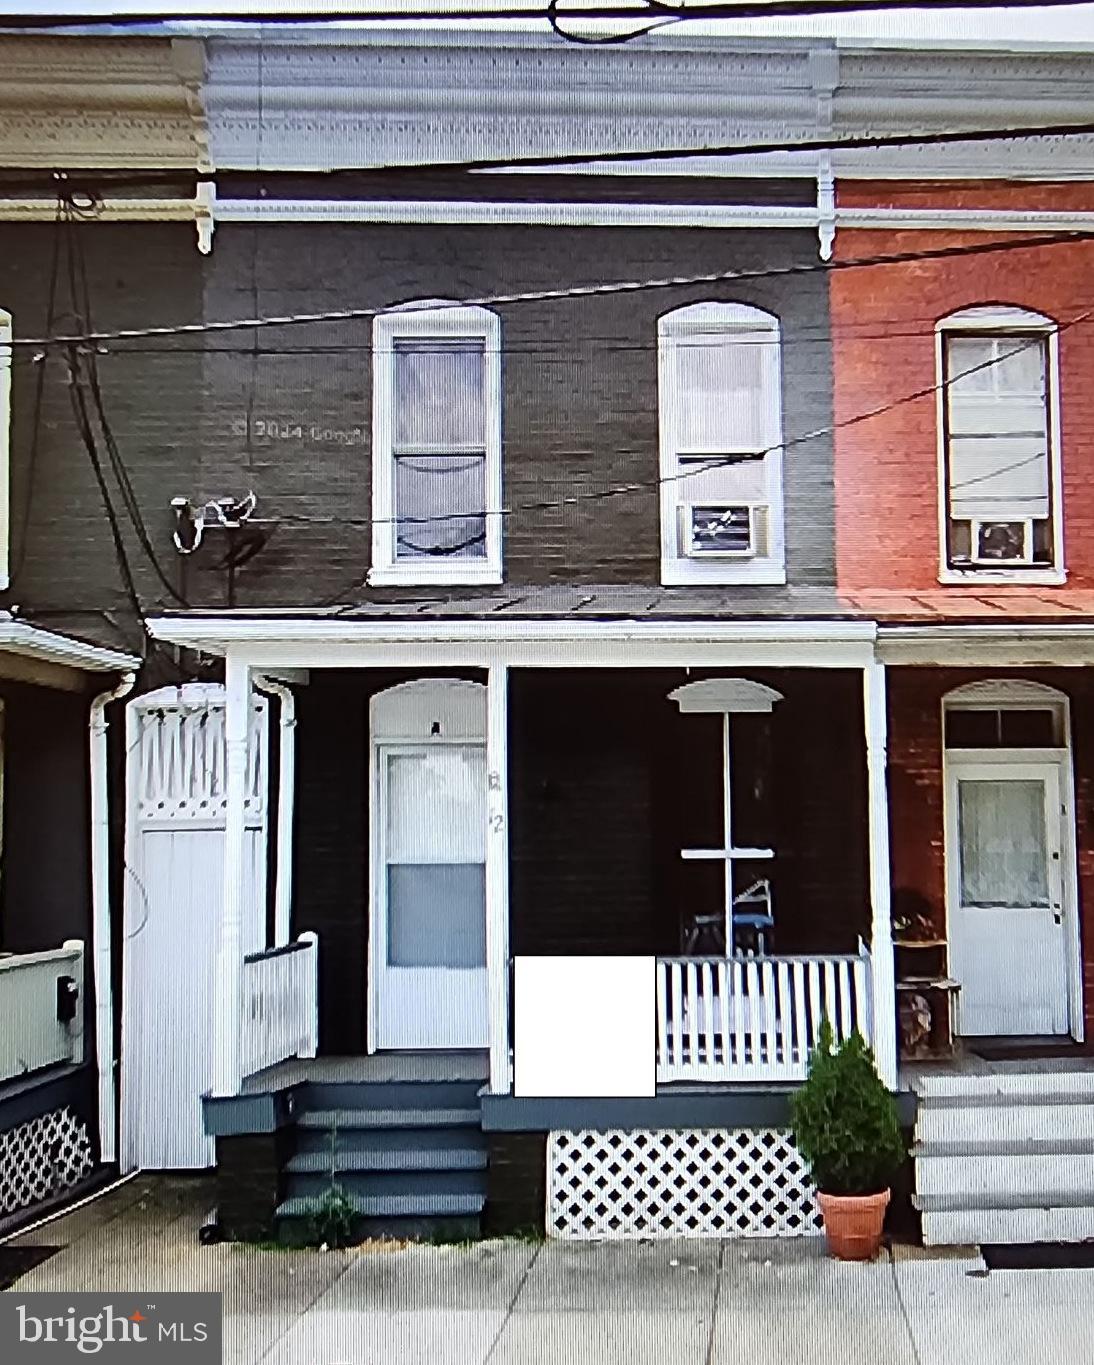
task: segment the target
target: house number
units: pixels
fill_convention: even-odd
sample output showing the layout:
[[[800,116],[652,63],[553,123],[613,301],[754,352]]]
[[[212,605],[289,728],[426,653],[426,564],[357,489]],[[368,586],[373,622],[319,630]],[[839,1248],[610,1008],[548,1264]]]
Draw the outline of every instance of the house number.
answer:
[[[501,780],[499,771],[490,771],[488,774],[488,790],[493,791],[501,791]]]
[[[503,831],[505,822],[504,817],[501,813],[494,813],[490,815],[490,827],[493,833],[499,834]]]

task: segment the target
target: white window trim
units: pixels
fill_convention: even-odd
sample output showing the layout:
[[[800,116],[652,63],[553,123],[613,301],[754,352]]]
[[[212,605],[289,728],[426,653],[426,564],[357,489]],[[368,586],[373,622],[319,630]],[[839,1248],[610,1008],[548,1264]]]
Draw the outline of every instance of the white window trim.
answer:
[[[0,308],[0,590],[6,590],[10,585],[10,454],[11,432],[11,383],[13,356],[11,315]]]
[[[1058,328],[1055,321],[1045,315],[1015,307],[986,306],[963,309],[940,319],[935,326],[936,378],[936,423],[939,548],[939,582],[944,585],[977,584],[1022,584],[1032,586],[1061,586],[1068,580],[1064,560],[1063,499]],[[944,357],[944,336],[952,332],[1002,334],[1008,331],[1041,332],[1048,338],[1047,373],[1050,452],[1050,490],[1053,526],[1053,564],[1051,568],[1018,569],[953,568],[947,561],[949,507],[947,493],[946,400]]]
[[[783,491],[781,330],[777,317],[763,310],[739,303],[707,302],[686,306],[663,315],[658,319],[661,581],[664,585],[724,584],[747,583],[773,585],[786,583]],[[766,359],[765,391],[769,404],[769,423],[775,442],[764,458],[765,488],[768,507],[768,554],[748,560],[727,556],[705,560],[677,554],[677,507],[688,500],[686,479],[680,480],[674,441],[678,400],[674,354],[679,339],[717,329],[769,331],[776,342]]]
[[[372,566],[368,574],[369,585],[496,584],[503,581],[502,548],[502,445],[501,334],[499,315],[475,306],[409,307],[376,317],[373,330],[372,475]],[[397,560],[393,552],[392,531],[394,512],[394,345],[397,340],[429,337],[480,341],[484,344],[484,379],[486,476],[486,556],[480,560],[453,557],[434,560]]]

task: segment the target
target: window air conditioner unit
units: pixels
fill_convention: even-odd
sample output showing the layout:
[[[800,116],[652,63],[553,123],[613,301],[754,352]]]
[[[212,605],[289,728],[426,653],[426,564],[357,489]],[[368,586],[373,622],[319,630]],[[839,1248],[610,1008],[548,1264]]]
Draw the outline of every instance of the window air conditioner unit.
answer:
[[[751,558],[759,553],[757,532],[758,512],[763,511],[752,504],[733,503],[697,502],[684,506],[684,552],[690,558]]]
[[[1030,565],[1034,563],[1033,553],[1034,549],[1033,524],[1031,519],[995,520],[971,518],[971,562],[983,566],[1003,564]]]

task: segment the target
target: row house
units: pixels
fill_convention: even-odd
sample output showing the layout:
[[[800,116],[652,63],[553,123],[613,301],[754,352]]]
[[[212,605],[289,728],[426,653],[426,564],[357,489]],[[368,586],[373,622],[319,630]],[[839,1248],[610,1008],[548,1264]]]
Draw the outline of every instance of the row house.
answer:
[[[650,38],[596,51],[533,35],[173,36],[152,29],[125,38],[2,39],[9,117],[0,188],[0,303],[8,320],[11,639],[72,654],[62,728],[56,682],[0,666],[6,730],[0,973],[44,1008],[55,1052],[9,1063],[0,1128],[12,1154],[9,1213],[43,1196],[32,1182],[49,1124],[68,1123],[89,1167],[217,1169],[220,1234],[295,1238],[333,1184],[350,1194],[365,1232],[544,1230],[559,1237],[808,1235],[819,1226],[806,1173],[785,1128],[821,1019],[865,1034],[919,1144],[897,1217],[917,1209],[928,1242],[1087,1237],[1088,1011],[1082,906],[1089,903],[1087,668],[1094,643],[1083,424],[1094,147],[1088,137],[934,142],[930,131],[1052,126],[1087,118],[1090,60],[1080,54]],[[91,128],[59,89],[48,142],[20,92],[64,68],[74,92],[110,57],[116,104]],[[1018,1114],[1013,1147],[995,1140],[1002,1103]],[[48,735],[57,764],[16,762]],[[838,142],[881,129],[877,147],[840,151]],[[41,913],[62,877],[65,915]],[[66,852],[41,859],[40,827]]]

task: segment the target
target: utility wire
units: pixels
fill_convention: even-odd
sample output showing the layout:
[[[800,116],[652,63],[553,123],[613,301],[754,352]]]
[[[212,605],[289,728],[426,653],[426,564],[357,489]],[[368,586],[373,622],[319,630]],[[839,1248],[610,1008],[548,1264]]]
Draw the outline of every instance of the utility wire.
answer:
[[[1028,139],[1094,136],[1094,120],[1070,122],[982,128],[948,129],[906,133],[829,136],[789,141],[763,141],[642,148],[425,162],[420,161],[337,167],[304,173],[308,180],[330,181],[350,177],[363,179],[396,176],[418,179],[429,174],[499,172],[553,167],[562,173],[572,167],[711,158],[931,146],[967,142],[1020,141]],[[22,177],[6,173],[0,180],[0,192],[40,189],[45,175],[64,177],[94,200],[101,196],[87,188],[93,181],[108,193],[112,189],[160,184],[187,185],[197,181],[210,182],[221,188],[243,180],[275,185],[280,180],[298,181],[301,172],[229,169],[205,173],[193,168],[131,168],[121,171],[108,168],[82,168],[78,170],[24,173]],[[914,193],[894,185],[885,195]],[[85,206],[81,215],[93,219],[94,213]]]
[[[574,494],[557,499],[531,501],[496,510],[465,511],[424,516],[400,516],[392,518],[330,518],[321,523],[367,526],[440,523],[495,516],[504,518],[526,511],[558,510],[581,503],[652,490],[722,468],[759,460],[776,451],[784,451],[869,421],[910,403],[948,391],[956,383],[1043,344],[1043,335],[1023,337],[1013,348],[897,398],[852,416],[741,455],[696,460],[696,467],[648,480],[639,480],[599,490]],[[1090,320],[1094,315],[1093,307],[1060,324],[1056,332],[1062,333]],[[321,519],[280,517],[286,523],[314,524]]]
[[[71,346],[67,353],[70,398],[74,419],[97,483],[109,526],[116,560],[122,582],[132,610],[140,625],[145,647],[151,637],[126,551],[117,515],[113,506],[95,439],[80,378],[80,359],[76,346]],[[146,648],[142,648],[142,658],[146,657]]]
[[[550,10],[558,8],[561,17],[579,20],[628,23],[650,16],[677,22],[708,22],[777,17],[804,17],[846,13],[915,10],[1062,8],[1085,3],[1089,0],[1038,0],[748,0],[668,4],[655,0],[645,0],[641,5],[576,3],[562,11],[555,3],[539,7],[503,5],[464,10],[424,6],[418,9],[329,8],[289,11],[278,9],[228,12],[201,10],[175,14],[151,11],[104,15],[68,10],[46,15],[3,15],[0,28],[37,30],[77,26],[122,29],[145,26],[244,25],[308,26],[317,27],[347,22],[386,25],[405,23],[438,23],[533,22],[547,19]]]
[[[44,354],[28,358],[38,366],[35,379],[35,392],[31,420],[31,432],[27,462],[26,487],[20,522],[17,558],[12,568],[9,585],[13,591],[25,565],[28,545],[28,533],[34,499],[35,484],[41,436],[47,364],[48,357]],[[46,310],[46,332],[52,331],[54,325],[56,300],[60,268],[61,226],[62,206],[58,203],[53,226],[52,252]]]
[[[247,329],[370,320],[382,315],[474,307],[494,307],[536,302],[604,297],[618,294],[779,277],[842,273],[848,270],[977,256],[1073,244],[1094,240],[1094,230],[1078,230],[1013,240],[1013,234],[1001,229],[1004,240],[829,261],[796,262],[781,266],[622,281],[475,296],[458,300],[394,305],[155,326],[86,331],[75,333],[11,339],[11,347],[35,348],[192,335],[217,334]]]
[[[98,374],[96,350],[87,346],[83,350],[88,390],[112,471],[121,494],[123,505],[129,518],[141,549],[168,595],[181,606],[190,605],[176,589],[157,558],[128,470],[123,461],[107,416]],[[93,326],[90,288],[83,242],[66,207],[63,215],[67,238],[69,276],[72,306],[77,316],[82,318],[87,326]],[[78,374],[77,381],[82,382],[83,376]]]

